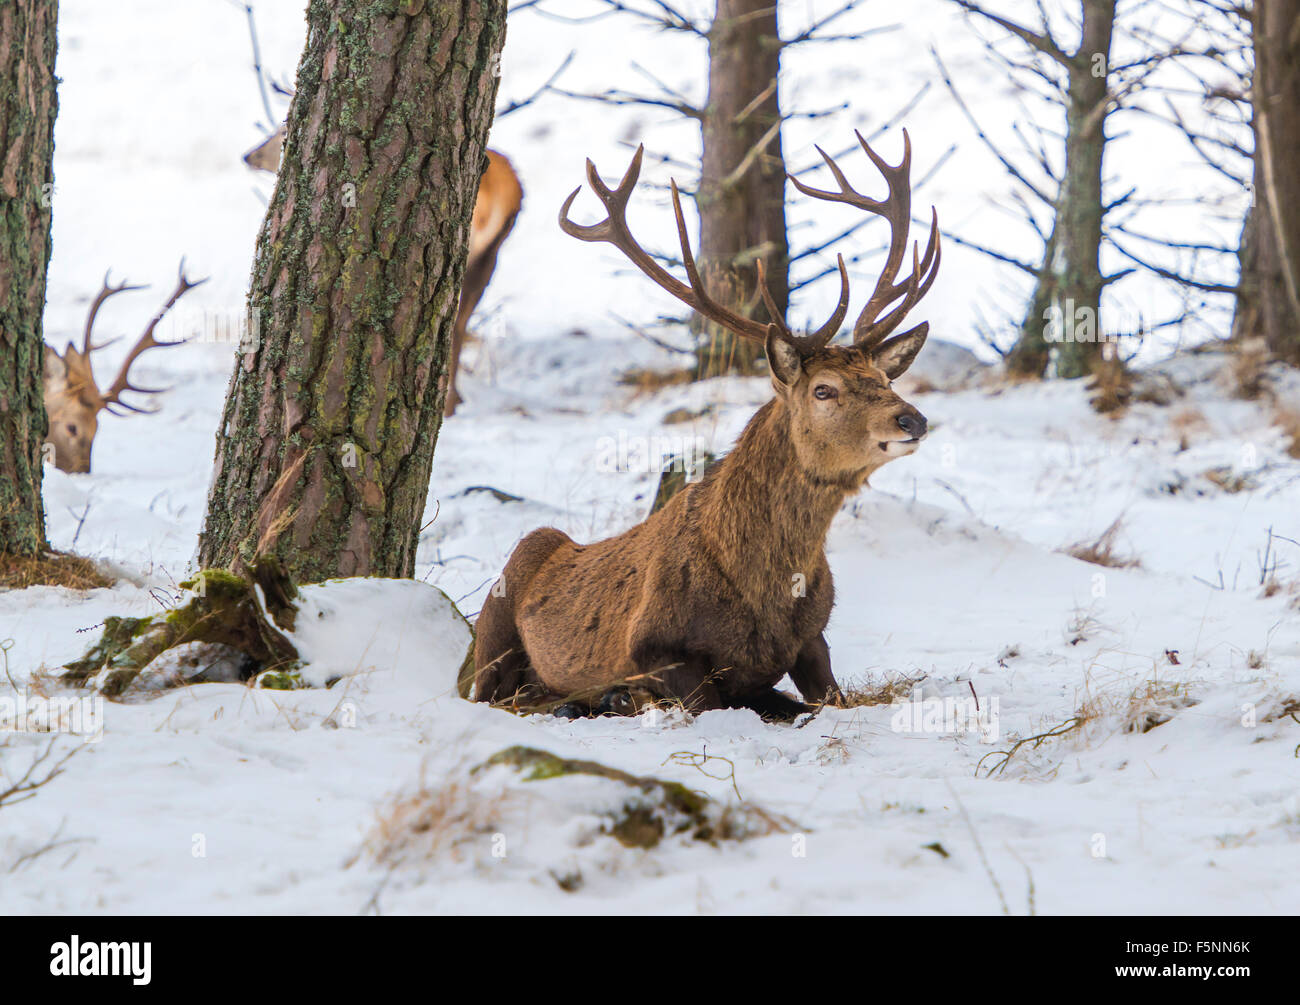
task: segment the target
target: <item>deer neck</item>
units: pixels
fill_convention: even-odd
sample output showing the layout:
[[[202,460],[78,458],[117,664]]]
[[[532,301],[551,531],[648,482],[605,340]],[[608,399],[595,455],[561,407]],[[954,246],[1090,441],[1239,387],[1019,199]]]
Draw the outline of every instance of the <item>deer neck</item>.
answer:
[[[758,411],[746,426],[735,447],[696,491],[703,495],[700,506],[705,537],[725,566],[734,571],[738,582],[750,583],[755,591],[771,591],[775,577],[788,584],[791,576],[799,572],[810,578],[820,563],[829,526],[846,496],[860,487],[860,478],[829,480],[819,478],[801,466],[790,436],[790,415],[784,403],[777,397]]]

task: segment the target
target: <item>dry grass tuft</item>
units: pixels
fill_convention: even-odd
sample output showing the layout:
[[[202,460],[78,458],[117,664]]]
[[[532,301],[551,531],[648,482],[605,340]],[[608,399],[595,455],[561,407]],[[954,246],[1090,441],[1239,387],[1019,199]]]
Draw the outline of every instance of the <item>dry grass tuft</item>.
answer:
[[[537,748],[517,746],[504,749],[467,772],[462,763],[445,772],[435,785],[426,784],[423,772],[415,791],[398,796],[378,815],[360,850],[372,862],[393,869],[498,856],[497,844],[507,832],[520,835],[536,824],[537,811],[581,823],[587,832],[570,836],[576,848],[587,844],[598,834],[612,838],[626,848],[651,850],[667,839],[714,844],[801,830],[791,819],[739,798],[732,761],[705,753],[679,752],[668,760],[692,766],[713,780],[730,781],[738,799],[725,804],[682,784],[649,776],[636,776],[594,761],[561,758]],[[562,778],[601,779],[624,787],[621,796],[616,790],[603,803],[575,797]],[[498,767],[512,768],[520,785],[500,786],[476,778],[482,770]],[[566,890],[566,880],[552,871],[552,877]],[[582,883],[578,878],[569,884],[576,890]]]
[[[676,408],[667,413],[661,421],[666,425],[689,423],[699,419],[710,418],[715,412],[717,407],[711,404],[698,409],[682,408]]]
[[[488,795],[460,779],[453,779],[435,787],[429,787],[422,776],[415,792],[399,797],[379,814],[365,841],[365,850],[375,862],[392,867],[415,862],[431,862],[445,857],[453,861],[461,860],[463,846],[471,842],[482,844],[484,837],[500,831],[506,792]]]
[[[1227,465],[1208,469],[1202,473],[1205,478],[1226,493],[1234,494],[1246,491],[1253,491],[1257,486],[1256,480],[1246,474],[1239,474]]]
[[[918,376],[911,377],[907,377],[902,389],[905,394],[929,394],[938,392],[942,389],[924,376]]]
[[[84,557],[56,551],[49,551],[33,556],[19,556],[0,552],[0,589],[23,589],[35,586],[58,586],[80,591],[111,587],[115,581],[105,575],[93,561]]]
[[[1288,438],[1289,442],[1286,451],[1289,456],[1296,459],[1300,459],[1300,411],[1279,407],[1274,413],[1273,420]]]
[[[1170,416],[1169,425],[1171,432],[1178,436],[1179,443],[1178,450],[1182,452],[1188,450],[1194,436],[1199,436],[1208,430],[1209,425],[1204,415],[1199,409],[1189,406],[1174,413]]]
[[[1278,699],[1276,707],[1261,717],[1261,722],[1272,722],[1288,717],[1300,724],[1300,696],[1293,694],[1286,694]]]
[[[1188,695],[1186,683],[1181,682],[1166,682],[1153,679],[1136,688],[1128,697],[1126,703],[1120,712],[1122,731],[1128,733],[1144,733],[1171,720],[1182,709],[1195,705],[1199,702]]]
[[[844,699],[844,707],[864,707],[893,704],[908,698],[914,687],[929,676],[920,672],[916,676],[899,675],[876,681],[870,675],[865,683],[843,689]]]
[[[1126,693],[1104,692],[1087,697],[1076,713],[1076,718],[1083,723],[1106,719],[1118,720],[1121,733],[1145,733],[1171,720],[1181,710],[1199,704],[1199,700],[1190,696],[1187,681],[1165,681],[1154,677],[1141,682]]]
[[[1256,400],[1263,396],[1268,388],[1268,369],[1270,361],[1270,354],[1264,339],[1248,339],[1243,341],[1236,347],[1231,366],[1231,377],[1235,395],[1244,400]]]
[[[1124,363],[1118,358],[1100,359],[1094,364],[1092,374],[1087,385],[1090,395],[1090,404],[1097,413],[1117,418],[1124,412],[1133,396],[1133,378]]]
[[[1080,542],[1066,549],[1066,553],[1075,558],[1088,563],[1109,568],[1141,568],[1140,560],[1132,556],[1125,557],[1118,555],[1115,549],[1116,539],[1122,526],[1123,515],[1116,518],[1097,539],[1091,542]]]
[[[792,833],[800,830],[800,826],[788,817],[752,803],[728,803],[719,808],[714,837],[719,840],[742,841],[774,834]]]
[[[648,394],[666,387],[690,383],[695,377],[693,370],[684,368],[680,369],[659,370],[643,368],[632,368],[621,373],[617,381],[622,385],[633,388],[638,394]]]

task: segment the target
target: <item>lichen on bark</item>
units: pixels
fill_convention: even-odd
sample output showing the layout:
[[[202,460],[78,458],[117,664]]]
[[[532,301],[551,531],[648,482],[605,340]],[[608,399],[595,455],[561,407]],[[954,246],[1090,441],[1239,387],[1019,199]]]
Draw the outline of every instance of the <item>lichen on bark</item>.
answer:
[[[251,349],[239,357],[223,416],[200,554],[203,566],[240,568],[260,554],[274,554],[299,583],[344,576],[411,576],[442,412],[452,330],[497,84],[495,69],[504,40],[505,0],[312,0],[308,10],[308,39],[289,116],[282,167],[256,249],[249,303]]]
[[[42,446],[46,438],[47,420],[43,399],[43,317],[51,236],[53,126],[57,109],[55,68],[57,0],[18,0],[0,4],[0,552],[30,557],[47,549],[42,498]]]

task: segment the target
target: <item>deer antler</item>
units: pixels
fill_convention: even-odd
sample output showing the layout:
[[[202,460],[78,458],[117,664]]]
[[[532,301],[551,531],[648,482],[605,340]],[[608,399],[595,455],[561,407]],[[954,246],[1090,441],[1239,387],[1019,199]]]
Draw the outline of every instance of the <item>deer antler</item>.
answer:
[[[90,357],[93,352],[113,343],[115,338],[99,345],[92,345],[92,332],[99,311],[104,302],[119,293],[140,290],[144,286],[134,286],[124,282],[114,287],[109,280],[110,271],[105,273],[101,288],[89,307],[84,328],[80,350],[70,341],[60,357],[64,364],[67,377],[66,389],[69,394],[93,402],[98,402],[99,392],[94,379]]]
[[[143,413],[149,411],[121,400],[121,395],[126,391],[144,394],[160,393],[163,389],[141,388],[130,383],[129,370],[136,359],[151,348],[166,347],[182,344],[185,340],[159,341],[153,337],[154,329],[176,302],[190,290],[207,281],[207,278],[192,283],[185,277],[185,263],[183,257],[178,270],[178,285],[161,309],[151,320],[142,335],[130,351],[121,366],[115,379],[106,392],[100,395],[101,407],[116,415],[122,414],[113,410],[114,406],[136,413]],[[87,324],[86,337],[89,346],[90,325],[93,321],[94,313],[104,298],[102,293],[92,307],[92,312]],[[140,289],[123,285],[112,292],[118,292],[122,289]]]
[[[841,297],[833,315],[817,332],[807,336],[795,336],[781,319],[768,290],[762,260],[758,260],[758,287],[774,322],[764,323],[736,314],[714,301],[705,290],[691,250],[678,190],[675,181],[671,182],[672,197],[683,261],[690,285],[684,284],[650,257],[631,234],[625,219],[627,203],[639,177],[644,149],[643,144],[638,149],[618,186],[612,190],[602,181],[593,162],[586,160],[588,183],[607,210],[607,220],[593,225],[579,225],[569,219],[569,211],[581,189],[581,185],[569,195],[560,209],[558,223],[565,233],[583,241],[610,244],[620,250],[639,270],[663,289],[703,316],[719,324],[740,337],[763,343],[773,328],[795,343],[804,356],[822,347],[835,335],[847,312],[849,297],[849,281],[844,261],[840,256]]]
[[[117,340],[112,339],[96,347],[91,344],[93,328],[100,308],[107,299],[120,293],[145,289],[144,285],[131,285],[126,281],[116,286],[111,285],[109,279],[111,268],[105,274],[100,291],[92,302],[87,314],[83,335],[82,346],[79,355],[87,358],[95,350],[101,349]]]
[[[937,212],[932,207],[932,224],[926,252],[918,262],[917,245],[913,243],[913,261],[910,275],[902,282],[895,282],[905,254],[911,218],[910,163],[911,157],[910,138],[904,129],[904,154],[900,165],[891,166],[872,150],[860,133],[855,134],[864,151],[884,176],[890,192],[884,202],[871,199],[854,190],[833,159],[821,149],[816,147],[840,187],[839,193],[814,189],[790,175],[791,182],[802,193],[817,199],[844,203],[885,218],[891,226],[891,239],[886,262],[872,294],[854,326],[854,343],[867,352],[878,347],[928,291],[937,276],[940,252]],[[901,297],[902,302],[882,318],[880,313]]]

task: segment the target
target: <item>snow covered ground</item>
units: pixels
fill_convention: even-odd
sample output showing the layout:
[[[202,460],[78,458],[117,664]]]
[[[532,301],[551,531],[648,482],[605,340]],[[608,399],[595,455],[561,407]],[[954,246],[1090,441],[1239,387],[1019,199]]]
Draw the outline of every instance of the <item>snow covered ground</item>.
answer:
[[[1118,422],[1095,417],[1080,386],[1055,384],[914,395],[934,431],[918,454],[889,466],[835,520],[828,546],[838,597],[828,636],[839,681],[851,687],[916,678],[921,700],[979,698],[990,733],[947,731],[883,705],[825,712],[801,727],[764,724],[750,711],[575,721],[515,717],[454,696],[464,637],[433,588],[412,584],[334,584],[313,595],[316,662],[348,677],[332,688],[279,693],[206,683],[133,704],[107,704],[101,741],[58,740],[78,753],[36,798],[0,809],[0,912],[1001,912],[1293,912],[1300,901],[1300,725],[1282,710],[1300,703],[1300,471],[1266,405],[1231,398],[1222,356],[1203,353],[1167,365],[1186,393],[1168,408],[1140,403]],[[155,613],[191,570],[219,412],[235,349],[215,335],[238,310],[266,186],[239,163],[259,115],[240,11],[225,2],[63,2],[55,241],[47,332],[53,343],[75,331],[105,266],[155,288],[104,308],[104,334],[137,330],[186,252],[194,273],[214,275],[176,325],[201,339],[145,358],[141,382],[168,387],[158,416],[103,420],[90,476],[47,470],[46,497],[52,544],[103,560],[125,577],[112,589],[80,594],[44,588],[0,594],[0,640],[16,687],[82,653],[105,615]],[[681,359],[626,332],[607,311],[643,318],[668,307],[602,253],[558,236],[552,214],[590,152],[609,176],[622,169],[638,115],[555,102],[504,120],[493,142],[514,157],[529,195],[487,299],[483,342],[467,351],[466,403],[440,436],[416,575],[473,615],[520,535],[550,523],[585,541],[620,531],[645,515],[657,475],[605,469],[606,439],[675,438],[724,451],[768,392],[764,380],[725,379],[640,394],[617,379],[629,367],[669,368]],[[471,770],[513,744],[670,780],[784,820],[774,833],[714,844],[673,836],[652,849],[628,848],[598,831],[624,797],[614,783],[575,777],[526,782],[508,769]],[[512,25],[503,92],[523,93],[581,44],[581,74],[626,73],[629,47],[563,40],[559,25],[520,18]],[[940,334],[969,343],[972,297],[990,284],[986,263],[953,251],[925,308]],[[814,99],[836,80],[856,94],[898,73],[883,57],[896,43],[874,40],[875,64],[836,49],[836,64],[795,79]],[[303,35],[294,4],[259,6],[267,64],[289,73]],[[988,177],[975,170],[939,174],[926,196],[957,224]],[[1141,565],[1107,569],[1069,557],[1063,549],[1093,541],[1121,516],[1115,551]],[[20,775],[48,738],[8,733],[0,750],[4,777]],[[403,856],[388,855],[409,807],[435,807],[444,825],[408,835]],[[659,195],[648,191],[637,223],[667,246],[670,232]],[[917,150],[937,122],[953,134],[958,120],[939,105],[910,124]],[[1259,566],[1272,529],[1277,586],[1265,590]],[[935,15],[943,45],[960,48],[961,32]],[[668,413],[713,406],[702,418],[665,425]],[[995,754],[1076,720],[1062,735]],[[641,121],[666,146],[672,128]],[[903,78],[928,72],[919,54]],[[130,58],[128,40],[155,58]]]

